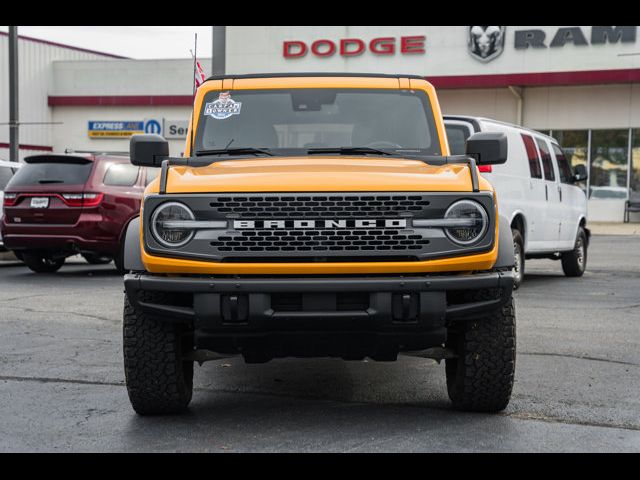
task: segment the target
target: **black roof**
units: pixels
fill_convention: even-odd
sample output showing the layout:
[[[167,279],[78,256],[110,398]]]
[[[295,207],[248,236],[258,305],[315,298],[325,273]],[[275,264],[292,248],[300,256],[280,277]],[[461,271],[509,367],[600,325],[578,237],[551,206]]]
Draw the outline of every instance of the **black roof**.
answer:
[[[316,77],[336,77],[359,78],[389,78],[396,79],[405,78],[421,80],[425,80],[426,77],[415,75],[404,75],[398,74],[394,75],[384,74],[360,73],[347,73],[303,72],[301,73],[272,73],[254,74],[230,75],[210,76],[206,81],[214,80],[237,79],[249,79],[272,78],[288,78],[305,77],[309,78]]]

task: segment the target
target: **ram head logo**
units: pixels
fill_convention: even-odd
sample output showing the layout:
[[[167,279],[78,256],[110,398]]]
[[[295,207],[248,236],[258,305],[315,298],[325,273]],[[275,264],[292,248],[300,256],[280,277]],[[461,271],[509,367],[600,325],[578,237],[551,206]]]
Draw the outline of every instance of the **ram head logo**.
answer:
[[[506,26],[469,26],[469,51],[472,56],[478,60],[484,62],[488,62],[500,56],[504,50]]]

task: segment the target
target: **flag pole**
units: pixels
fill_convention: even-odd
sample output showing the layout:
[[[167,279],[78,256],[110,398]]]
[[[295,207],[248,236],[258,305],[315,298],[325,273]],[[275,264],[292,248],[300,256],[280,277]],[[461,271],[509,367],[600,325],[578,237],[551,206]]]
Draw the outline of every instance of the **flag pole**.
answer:
[[[192,100],[191,130],[190,153],[190,157],[193,157],[194,145],[194,135],[195,125],[194,121],[195,117],[195,107],[196,85],[196,80],[195,82],[197,67],[197,33],[195,33],[194,43],[193,60],[192,90],[193,91]]]

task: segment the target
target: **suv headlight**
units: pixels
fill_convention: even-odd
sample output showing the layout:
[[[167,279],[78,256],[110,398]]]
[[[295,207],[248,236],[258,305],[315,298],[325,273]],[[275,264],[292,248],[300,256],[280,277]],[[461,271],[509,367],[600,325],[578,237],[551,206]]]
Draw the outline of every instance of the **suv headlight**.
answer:
[[[462,200],[451,205],[445,214],[445,219],[449,224],[453,223],[457,225],[445,228],[445,232],[449,239],[460,245],[470,245],[480,240],[484,235],[488,228],[488,216],[483,206],[477,202],[470,200]]]
[[[151,231],[155,239],[161,244],[166,247],[175,248],[183,246],[189,242],[195,234],[195,230],[189,227],[189,223],[195,221],[195,216],[191,210],[182,203],[172,202],[160,204],[153,213],[151,219]]]

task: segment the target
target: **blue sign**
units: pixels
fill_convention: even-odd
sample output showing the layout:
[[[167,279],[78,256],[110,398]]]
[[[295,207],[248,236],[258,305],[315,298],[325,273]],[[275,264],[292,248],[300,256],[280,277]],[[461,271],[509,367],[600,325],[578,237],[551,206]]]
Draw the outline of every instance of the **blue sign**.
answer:
[[[92,138],[116,138],[129,137],[135,134],[139,134],[144,133],[145,123],[141,121],[88,121],[88,135]]]
[[[147,120],[144,126],[144,130],[146,134],[156,134],[160,135],[162,131],[161,123],[156,120],[150,119],[152,120]]]

